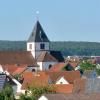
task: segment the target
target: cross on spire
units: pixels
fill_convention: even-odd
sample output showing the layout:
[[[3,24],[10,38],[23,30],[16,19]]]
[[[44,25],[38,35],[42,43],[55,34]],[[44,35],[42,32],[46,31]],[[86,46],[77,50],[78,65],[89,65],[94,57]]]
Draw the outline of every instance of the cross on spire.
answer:
[[[38,21],[39,19],[39,11],[36,11],[36,17]]]

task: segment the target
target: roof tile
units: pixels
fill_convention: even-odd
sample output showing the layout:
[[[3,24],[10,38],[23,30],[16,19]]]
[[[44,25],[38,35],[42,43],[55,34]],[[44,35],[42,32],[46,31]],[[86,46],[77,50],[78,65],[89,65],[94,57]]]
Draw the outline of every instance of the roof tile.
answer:
[[[57,59],[55,59],[52,55],[45,51],[43,51],[37,59],[37,62],[58,62]]]
[[[37,66],[37,64],[31,53],[32,52],[24,51],[0,51],[0,64],[3,65],[7,64],[11,65],[18,64],[16,65],[25,64],[30,65]]]
[[[39,21],[37,21],[31,34],[28,40],[28,42],[49,42],[49,40],[44,31]]]

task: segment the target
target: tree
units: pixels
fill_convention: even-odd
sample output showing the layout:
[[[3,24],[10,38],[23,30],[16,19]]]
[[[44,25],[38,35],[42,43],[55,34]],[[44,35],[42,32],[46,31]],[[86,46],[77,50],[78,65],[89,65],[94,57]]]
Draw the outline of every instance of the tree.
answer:
[[[4,100],[5,98],[5,96],[3,92],[1,90],[0,95],[0,100]]]
[[[84,71],[87,70],[94,70],[96,67],[96,65],[91,63],[92,62],[90,62],[86,60],[87,61],[84,61],[80,62],[80,70]]]
[[[20,96],[20,100],[37,100],[42,94],[47,93],[45,94],[50,93],[55,93],[55,90],[53,86],[51,85],[47,86],[41,86],[35,87],[37,86],[33,87],[28,88],[30,89],[24,94],[26,95],[22,94]]]
[[[96,68],[96,71],[99,76],[100,74],[100,69]]]
[[[17,81],[18,80],[21,78],[21,75],[19,74],[15,74],[14,77]]]
[[[33,97],[37,98],[36,99],[42,95],[42,94],[47,93],[45,94],[50,93],[55,93],[55,90],[53,86],[45,86],[43,87],[35,87],[31,88],[31,90]]]
[[[14,97],[13,90],[10,84],[6,84],[2,92],[4,94],[5,98],[4,100],[14,100],[15,98]],[[0,100],[1,100],[1,99],[0,98]]]
[[[21,94],[20,96],[20,100],[36,100],[31,97],[32,96],[27,96],[26,94]]]

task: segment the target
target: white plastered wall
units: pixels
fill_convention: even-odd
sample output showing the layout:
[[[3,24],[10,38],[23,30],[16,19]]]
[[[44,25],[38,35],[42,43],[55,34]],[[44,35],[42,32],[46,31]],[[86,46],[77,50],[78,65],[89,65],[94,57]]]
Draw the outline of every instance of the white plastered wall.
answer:
[[[40,55],[42,51],[49,51],[49,42],[28,42],[27,45],[27,51],[31,51],[32,54],[34,58],[36,58]],[[40,46],[40,44],[43,44],[41,43],[45,44],[45,49],[41,49]],[[30,49],[30,44],[32,44],[32,49]]]
[[[37,62],[39,66],[39,68],[41,71],[45,70],[49,70],[49,65],[53,65],[58,63],[56,62]]]
[[[41,96],[38,100],[48,100],[45,96]]]
[[[49,42],[36,42],[35,45],[35,50],[38,51],[36,50],[41,50],[40,45],[41,44],[43,44],[41,43],[45,44],[45,49],[43,50],[49,50]]]
[[[63,77],[62,77],[55,83],[58,84],[69,84],[67,80]]]

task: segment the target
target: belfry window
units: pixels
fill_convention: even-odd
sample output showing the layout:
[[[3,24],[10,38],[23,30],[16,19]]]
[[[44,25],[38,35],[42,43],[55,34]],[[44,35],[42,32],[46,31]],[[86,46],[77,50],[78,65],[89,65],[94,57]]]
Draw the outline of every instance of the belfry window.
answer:
[[[29,49],[32,49],[32,44],[29,44]]]
[[[43,44],[40,44],[40,49],[45,49],[45,44],[41,43]]]

